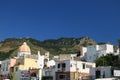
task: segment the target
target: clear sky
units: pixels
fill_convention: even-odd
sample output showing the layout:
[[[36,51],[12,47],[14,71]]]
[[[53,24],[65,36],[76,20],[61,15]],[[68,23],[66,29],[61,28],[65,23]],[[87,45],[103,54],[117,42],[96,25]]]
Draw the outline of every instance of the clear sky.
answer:
[[[29,37],[34,38],[39,40],[52,39],[56,39],[62,37],[74,37],[78,38],[84,36],[88,36],[99,42],[107,42],[116,43],[118,38],[119,40],[120,38],[120,0],[0,0],[0,40],[4,40],[2,39],[17,37],[15,38]]]

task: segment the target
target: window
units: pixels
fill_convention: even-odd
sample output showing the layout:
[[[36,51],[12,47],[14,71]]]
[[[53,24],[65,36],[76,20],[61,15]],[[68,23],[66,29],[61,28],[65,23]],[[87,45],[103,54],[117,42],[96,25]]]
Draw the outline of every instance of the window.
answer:
[[[89,59],[91,59],[91,56],[89,56]]]
[[[19,65],[22,63],[18,62],[18,66]]]
[[[14,67],[11,67],[11,72],[14,72]]]
[[[31,67],[28,68],[31,69]]]
[[[59,79],[65,79],[65,75],[59,75]]]
[[[103,78],[105,78],[105,71],[103,71]]]
[[[58,64],[58,68],[60,68],[60,64]]]
[[[98,69],[96,72],[96,78],[100,78],[101,73]]]
[[[18,67],[15,67],[15,71],[18,71]]]
[[[66,64],[64,63],[62,63],[62,67],[65,68],[66,66]]]
[[[36,77],[38,75],[35,73],[31,73],[30,77],[31,76],[32,77]]]
[[[114,74],[114,70],[112,68],[111,73],[112,77]]]
[[[6,71],[8,71],[8,67],[6,67]]]
[[[85,64],[82,65],[83,69],[85,69]]]
[[[65,76],[67,80],[70,80],[70,75],[69,74],[65,74],[67,75]]]
[[[4,72],[5,70],[5,64],[3,62],[3,66],[2,67]]]

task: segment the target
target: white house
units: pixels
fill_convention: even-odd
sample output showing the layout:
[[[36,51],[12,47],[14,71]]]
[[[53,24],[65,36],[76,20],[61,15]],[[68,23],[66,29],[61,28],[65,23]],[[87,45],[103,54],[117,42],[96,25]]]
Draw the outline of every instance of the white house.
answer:
[[[60,61],[56,62],[55,68],[56,76],[56,80],[72,80],[80,78],[80,77],[89,76],[90,72],[90,69],[94,67],[96,67],[95,63],[86,62],[71,60],[62,60],[64,61]]]
[[[85,60],[89,62],[94,62],[94,59],[95,61],[99,53],[96,52],[99,50],[99,45],[91,45],[93,46],[88,46],[87,49],[87,51],[85,55]]]
[[[10,64],[10,59],[5,59],[7,60],[3,60],[1,64],[1,70],[2,76],[7,77],[9,74],[9,69],[8,68]]]
[[[51,67],[55,66],[55,61],[53,60],[51,60],[47,62],[47,67]]]
[[[102,44],[104,45],[99,45],[99,49],[98,53],[99,52],[99,57],[100,56],[103,56],[101,54],[105,55],[109,54],[114,53],[114,49],[112,44]],[[102,52],[100,52],[99,51],[100,51],[104,51]]]
[[[53,67],[47,67],[49,68],[44,68],[42,72],[42,78],[44,78],[46,80],[56,80],[55,77],[55,68]]]
[[[114,54],[114,50],[113,45],[109,44],[103,44],[99,45],[94,45],[85,47],[88,49],[83,52],[86,52],[84,56],[84,59],[88,62],[93,62],[98,58],[104,55],[104,56],[108,54]]]
[[[91,67],[90,73],[90,77],[91,75],[92,79],[107,78],[111,78],[115,77],[118,78],[119,77],[120,79],[119,71],[120,73],[120,70],[117,70],[120,68],[109,66],[103,67],[105,66],[98,66],[100,67],[92,68]]]

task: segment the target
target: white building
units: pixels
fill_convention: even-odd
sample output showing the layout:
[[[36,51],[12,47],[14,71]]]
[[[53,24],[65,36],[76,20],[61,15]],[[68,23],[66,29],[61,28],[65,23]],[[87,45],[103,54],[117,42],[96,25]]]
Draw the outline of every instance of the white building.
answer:
[[[110,44],[103,44],[103,45],[99,45],[99,51],[98,52],[99,52],[99,56],[103,56],[100,54],[107,55],[108,54],[114,53],[114,48],[113,48],[113,45]],[[99,51],[100,51],[100,52]],[[101,52],[102,51],[102,52]]]
[[[99,45],[94,45],[85,47],[88,49],[86,50],[85,48],[84,52],[86,52],[82,54],[86,54],[84,56],[84,59],[88,62],[93,62],[98,58],[104,55],[104,56],[108,54],[114,54],[114,50],[113,45],[109,44],[103,44]]]
[[[9,74],[9,69],[8,68],[10,64],[10,60],[9,59],[5,59],[7,60],[2,61],[1,66],[1,70],[2,76],[7,77]]]
[[[55,66],[55,61],[53,60],[51,60],[47,62],[47,67],[51,67]]]
[[[42,78],[44,78],[46,80],[56,80],[55,77],[55,68],[54,67],[50,67],[48,68],[44,68],[42,74]]]
[[[81,78],[84,77],[89,76],[90,72],[90,69],[94,67],[96,67],[95,63],[84,62],[80,61],[70,60],[62,60],[64,61],[60,61],[56,62],[55,68],[56,76],[56,80],[72,80],[77,79],[81,77]]]
[[[119,68],[115,67],[107,66],[106,67],[102,66],[100,67],[92,68],[90,71],[90,76],[91,76],[93,80],[95,79],[104,78],[111,78],[115,77],[118,78],[119,77],[120,78],[119,72],[120,72],[120,70],[117,69]],[[117,77],[116,75],[117,73]]]

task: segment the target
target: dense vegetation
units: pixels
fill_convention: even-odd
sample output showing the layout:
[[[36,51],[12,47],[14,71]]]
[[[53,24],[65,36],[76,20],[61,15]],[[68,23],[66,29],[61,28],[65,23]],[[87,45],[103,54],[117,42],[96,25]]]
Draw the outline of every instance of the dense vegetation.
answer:
[[[32,54],[36,54],[38,50],[43,54],[48,51],[49,51],[51,55],[55,55],[63,53],[69,54],[67,53],[73,53],[79,51],[80,51],[80,47],[83,46],[91,45],[96,44],[96,42],[90,38],[88,37],[83,37],[81,38],[67,38],[51,39],[42,41],[31,38],[11,38],[5,39],[5,40],[0,42],[0,60],[7,59],[5,58],[13,57],[17,55],[17,53],[19,46],[20,46],[24,43],[22,42],[28,42],[26,43],[30,46]]]
[[[103,56],[99,58],[95,61],[97,66],[120,66],[119,57],[118,55],[109,54],[105,56]]]

